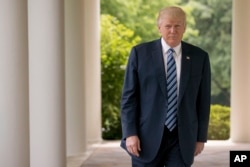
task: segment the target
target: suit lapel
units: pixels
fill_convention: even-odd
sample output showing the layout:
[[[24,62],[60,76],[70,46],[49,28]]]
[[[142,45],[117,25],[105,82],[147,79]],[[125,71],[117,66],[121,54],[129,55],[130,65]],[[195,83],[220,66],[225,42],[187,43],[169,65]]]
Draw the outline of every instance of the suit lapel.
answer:
[[[166,77],[164,63],[163,57],[162,48],[160,40],[157,40],[155,43],[154,49],[153,49],[151,54],[153,62],[153,65],[156,70],[156,74],[160,87],[165,98],[167,97],[166,94]]]
[[[155,43],[154,47],[151,54],[153,62],[153,65],[156,70],[156,75],[162,92],[165,98],[167,99],[166,80],[166,75],[165,70],[163,57],[162,48],[160,40],[157,40]],[[192,55],[189,54],[189,48],[187,44],[183,42],[182,43],[182,51],[181,70],[181,78],[179,86],[179,92],[178,105],[179,105],[184,94],[190,75],[190,70],[192,59]]]
[[[185,91],[188,81],[188,80],[190,76],[190,69],[191,65],[192,57],[189,53],[189,49],[187,45],[186,44],[182,42],[182,52],[181,69],[181,75],[180,73],[181,77],[179,86],[179,90],[178,107],[180,103]]]

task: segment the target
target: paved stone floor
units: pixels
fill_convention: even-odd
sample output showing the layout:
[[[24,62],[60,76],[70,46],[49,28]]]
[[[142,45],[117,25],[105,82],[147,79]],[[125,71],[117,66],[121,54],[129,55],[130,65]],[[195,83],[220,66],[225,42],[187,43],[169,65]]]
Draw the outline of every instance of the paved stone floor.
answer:
[[[92,149],[86,159],[80,159],[81,163],[79,166],[79,158],[74,160],[72,159],[68,163],[68,167],[131,167],[130,163],[130,159],[126,152],[119,147],[119,141],[104,141],[103,143],[99,144],[93,146]],[[229,150],[250,150],[250,143],[233,143],[229,141],[216,141],[210,140],[206,145],[203,153],[195,157],[195,161],[192,167],[229,167]],[[78,166],[75,162],[77,162],[78,160]]]

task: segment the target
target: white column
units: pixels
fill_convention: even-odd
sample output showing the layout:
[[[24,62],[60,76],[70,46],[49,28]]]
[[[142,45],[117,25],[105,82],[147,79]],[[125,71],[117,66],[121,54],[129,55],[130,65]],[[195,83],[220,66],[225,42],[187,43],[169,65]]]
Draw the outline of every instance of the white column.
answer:
[[[87,132],[88,142],[91,143],[101,141],[101,73],[100,50],[100,0],[84,0],[83,7],[83,48],[84,64],[83,68],[84,72],[84,88],[85,94],[84,92],[85,109],[87,121]]]
[[[29,167],[29,126],[28,111],[29,106],[28,99],[28,43],[27,20],[27,0],[2,0],[0,7],[0,59],[0,111],[0,167]]]
[[[82,36],[83,32],[82,15],[82,0],[65,0],[65,33],[66,67],[66,105],[67,145],[67,156],[81,156],[85,152],[87,148],[86,131],[86,119],[84,109],[85,103],[83,97],[84,90],[83,61],[83,41]]]
[[[232,89],[231,90],[231,140],[235,142],[250,142],[250,119],[249,121],[250,115],[250,108],[249,104],[250,96],[250,87],[249,89],[250,81],[250,54],[249,56],[250,50],[250,19],[249,21],[250,13],[249,9],[250,7],[250,0],[233,0],[233,9],[232,42],[232,73],[231,80],[232,78],[231,85]]]
[[[65,167],[66,165],[65,116],[65,96],[64,63],[64,19],[63,15],[64,11],[64,3],[60,0],[29,0],[28,4],[29,20],[29,61],[30,83],[30,160],[31,158],[30,167]]]

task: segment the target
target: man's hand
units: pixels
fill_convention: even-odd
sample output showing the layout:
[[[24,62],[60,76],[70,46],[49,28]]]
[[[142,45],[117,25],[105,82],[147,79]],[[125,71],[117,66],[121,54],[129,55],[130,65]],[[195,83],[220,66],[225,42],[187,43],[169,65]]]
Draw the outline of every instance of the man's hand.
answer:
[[[138,157],[139,157],[139,151],[141,151],[140,145],[140,141],[138,137],[139,136],[129,136],[131,137],[127,137],[126,140],[126,145],[128,152]]]
[[[202,152],[204,148],[204,143],[202,142],[197,142],[196,145],[194,156],[196,156]]]

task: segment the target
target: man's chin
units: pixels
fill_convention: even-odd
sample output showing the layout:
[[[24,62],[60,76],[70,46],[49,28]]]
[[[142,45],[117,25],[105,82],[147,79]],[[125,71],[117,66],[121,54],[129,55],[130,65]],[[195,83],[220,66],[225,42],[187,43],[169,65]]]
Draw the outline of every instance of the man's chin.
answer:
[[[175,40],[171,41],[172,40],[168,41],[168,45],[173,48],[174,47],[176,47],[180,42]]]

